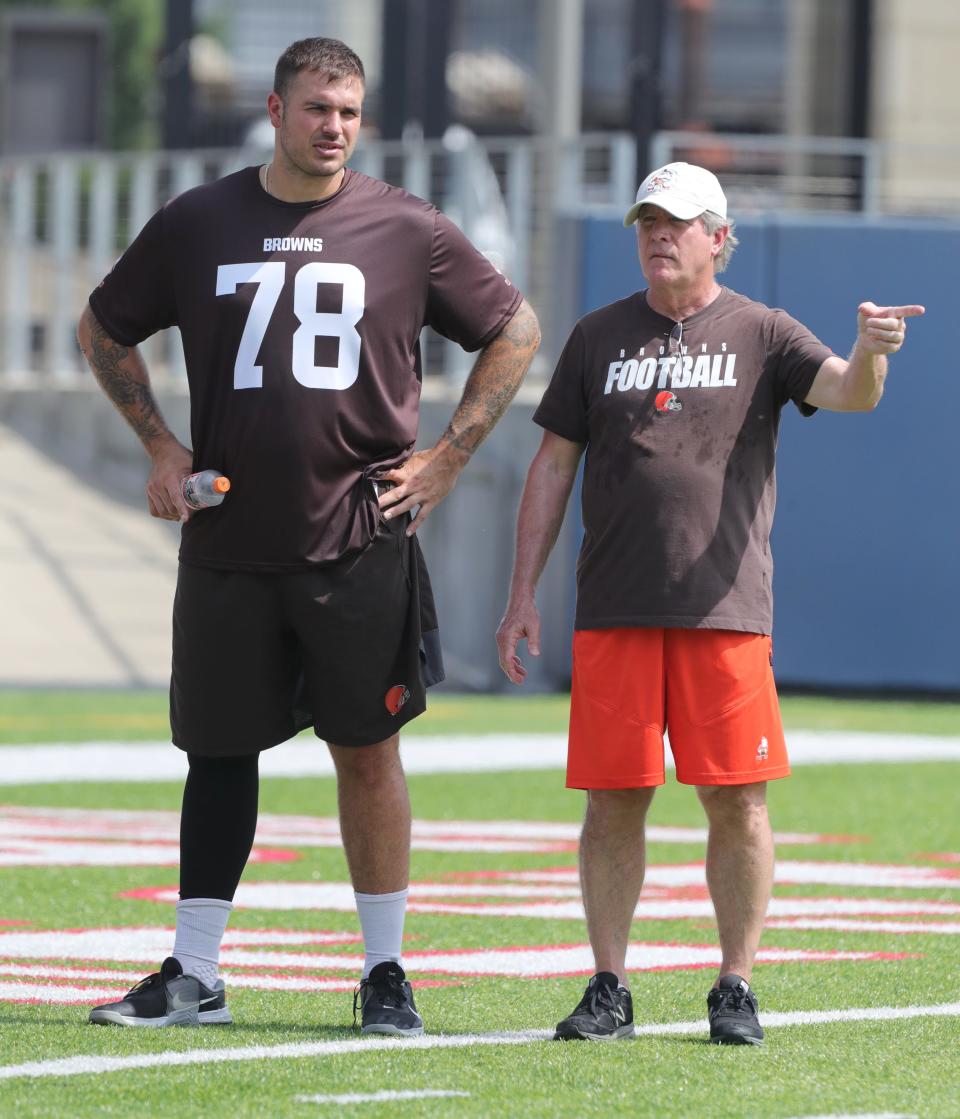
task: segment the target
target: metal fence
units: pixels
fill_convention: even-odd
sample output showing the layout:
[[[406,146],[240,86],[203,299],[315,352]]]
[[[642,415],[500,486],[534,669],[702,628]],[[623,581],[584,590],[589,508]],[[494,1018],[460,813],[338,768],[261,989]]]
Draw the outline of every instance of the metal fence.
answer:
[[[722,178],[732,213],[807,211],[857,213],[873,218],[881,216],[960,217],[960,197],[954,187],[960,168],[960,147],[926,144],[894,144],[874,139],[664,131],[656,134],[651,147],[651,166],[658,167],[677,159],[708,166]]]
[[[0,160],[0,384],[73,384],[82,369],[74,337],[76,319],[90,291],[154,211],[167,199],[193,186],[270,157],[259,148],[139,154],[58,155]],[[534,374],[548,372],[567,328],[568,259],[556,219],[569,215],[624,212],[634,198],[637,175],[635,144],[631,136],[614,133],[587,134],[561,144],[544,137],[481,138],[456,126],[440,141],[411,143],[362,140],[352,160],[355,168],[433,200],[516,282],[540,315],[545,340]],[[863,140],[667,132],[656,135],[652,150],[653,167],[680,157],[715,168],[724,182],[734,215],[770,211],[839,211],[866,215],[960,216],[960,197],[943,187],[960,177],[960,148],[904,147]],[[424,369],[453,383],[464,379],[471,359],[458,348],[426,332]],[[183,363],[178,332],[169,330],[144,344],[145,355],[157,377],[182,375]]]
[[[235,150],[82,156],[76,154],[0,160],[0,242],[5,257],[0,284],[0,376],[9,384],[35,383],[38,376],[54,384],[73,382],[82,367],[74,338],[76,319],[89,293],[149,217],[166,200],[183,191],[269,157],[268,151]],[[545,141],[512,138],[480,141],[465,129],[454,128],[441,142],[369,142],[359,145],[351,166],[435,201],[516,284],[547,319],[553,305],[555,214],[597,205],[626,208],[634,192],[634,147],[631,138],[614,134],[587,136],[561,152]],[[184,367],[177,331],[167,331],[144,344],[145,356],[157,376],[178,376]],[[426,369],[457,381],[465,376],[470,357],[433,336],[427,340]]]

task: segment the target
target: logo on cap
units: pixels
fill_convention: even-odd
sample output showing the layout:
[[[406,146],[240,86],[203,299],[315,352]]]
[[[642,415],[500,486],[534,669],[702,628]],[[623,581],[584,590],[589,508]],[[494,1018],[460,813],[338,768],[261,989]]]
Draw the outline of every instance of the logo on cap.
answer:
[[[624,219],[624,226],[630,226],[638,220],[640,209],[647,204],[659,206],[675,217],[685,221],[691,220],[707,211],[725,218],[727,214],[727,202],[717,176],[705,168],[683,162],[674,162],[651,172],[640,185],[634,205],[630,207]]]
[[[677,177],[675,171],[668,167],[666,167],[652,174],[648,179],[646,185],[646,192],[648,194],[668,189],[674,182]]]

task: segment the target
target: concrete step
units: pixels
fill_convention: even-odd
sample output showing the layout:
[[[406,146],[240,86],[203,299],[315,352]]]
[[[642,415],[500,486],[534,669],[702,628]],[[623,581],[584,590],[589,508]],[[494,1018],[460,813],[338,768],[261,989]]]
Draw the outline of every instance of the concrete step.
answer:
[[[0,425],[0,476],[6,481],[0,492],[0,629],[0,687],[165,686],[169,683],[171,614],[176,575],[179,526],[149,517],[145,497],[139,509],[104,495],[46,456],[6,426]]]

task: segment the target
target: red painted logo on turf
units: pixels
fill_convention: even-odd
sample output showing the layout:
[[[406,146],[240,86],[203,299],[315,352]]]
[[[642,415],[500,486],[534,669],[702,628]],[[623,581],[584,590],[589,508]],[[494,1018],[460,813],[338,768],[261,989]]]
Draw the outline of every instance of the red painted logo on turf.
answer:
[[[410,691],[405,685],[399,684],[390,688],[386,693],[384,700],[387,710],[393,715],[397,715],[410,697]]]

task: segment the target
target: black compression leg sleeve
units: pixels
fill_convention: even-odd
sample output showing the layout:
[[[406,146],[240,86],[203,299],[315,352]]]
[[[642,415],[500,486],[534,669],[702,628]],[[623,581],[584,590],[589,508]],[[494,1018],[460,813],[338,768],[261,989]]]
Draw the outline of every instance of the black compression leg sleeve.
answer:
[[[202,897],[232,901],[252,847],[256,828],[258,804],[258,754],[215,758],[188,754],[189,770],[183,794],[180,835],[181,844],[180,893],[181,900]]]

